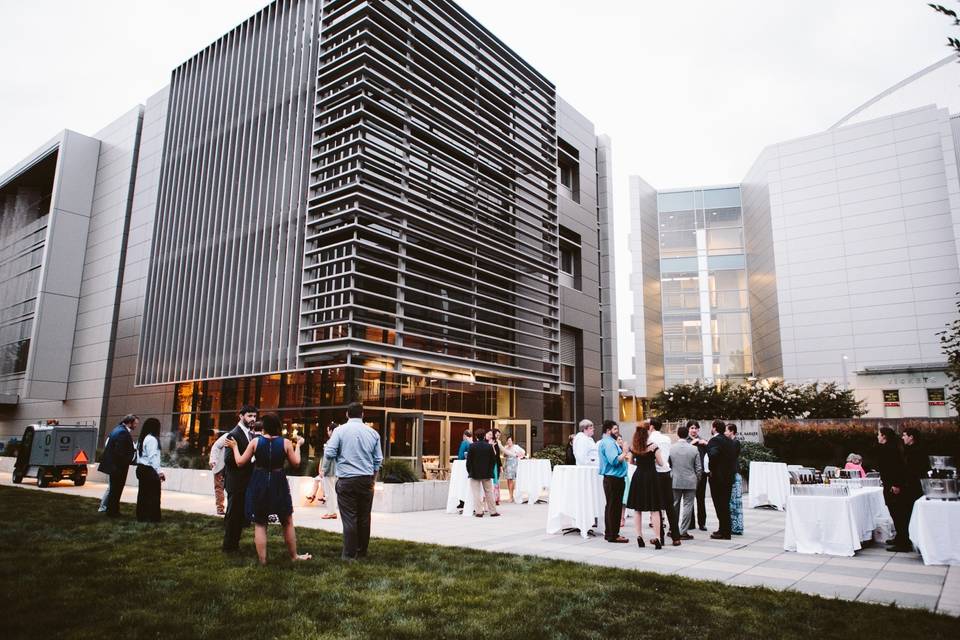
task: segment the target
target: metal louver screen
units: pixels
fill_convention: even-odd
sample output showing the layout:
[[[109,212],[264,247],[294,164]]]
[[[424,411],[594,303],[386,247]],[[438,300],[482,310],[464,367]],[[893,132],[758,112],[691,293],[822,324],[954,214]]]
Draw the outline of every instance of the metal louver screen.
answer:
[[[560,364],[576,366],[577,344],[577,336],[574,330],[566,328],[561,328],[560,353]]]

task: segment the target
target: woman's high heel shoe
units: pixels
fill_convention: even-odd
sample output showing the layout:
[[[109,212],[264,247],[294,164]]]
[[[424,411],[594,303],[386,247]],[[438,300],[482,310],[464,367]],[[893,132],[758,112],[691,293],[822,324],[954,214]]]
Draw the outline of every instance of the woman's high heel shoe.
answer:
[[[637,538],[638,547],[640,548],[644,548],[645,546],[644,540],[640,537]]]
[[[662,549],[662,542],[658,539],[653,539],[650,541],[652,545],[654,545],[655,549],[658,550]]]

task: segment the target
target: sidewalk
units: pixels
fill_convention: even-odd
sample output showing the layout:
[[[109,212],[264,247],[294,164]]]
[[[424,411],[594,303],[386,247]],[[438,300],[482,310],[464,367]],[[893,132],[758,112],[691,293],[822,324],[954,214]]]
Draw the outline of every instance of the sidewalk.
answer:
[[[631,539],[631,544],[607,544],[601,537],[584,540],[578,535],[549,535],[544,532],[548,506],[503,504],[500,519],[466,517],[433,511],[371,515],[373,536],[410,541],[528,555],[676,575],[740,586],[763,586],[780,590],[789,589],[816,595],[868,602],[893,603],[906,607],[919,607],[960,617],[960,567],[925,566],[918,554],[890,553],[883,548],[865,548],[851,558],[800,554],[783,551],[784,512],[757,509],[744,511],[745,534],[730,541],[708,540],[709,532],[693,531],[696,540],[660,550],[637,549],[632,521],[629,517],[623,534]],[[216,514],[212,496],[164,491],[162,495],[162,508],[208,515]],[[322,520],[323,507],[303,505],[303,496],[294,496],[296,526],[341,533],[340,520]],[[101,483],[90,483],[78,488],[66,482],[44,490],[65,494],[99,498],[107,487]],[[122,499],[126,504],[136,502],[136,488],[126,488]],[[26,490],[38,490],[29,478],[19,486]],[[0,484],[11,485],[10,475],[0,474]],[[717,524],[711,510],[707,529]],[[643,537],[651,538],[649,528]]]

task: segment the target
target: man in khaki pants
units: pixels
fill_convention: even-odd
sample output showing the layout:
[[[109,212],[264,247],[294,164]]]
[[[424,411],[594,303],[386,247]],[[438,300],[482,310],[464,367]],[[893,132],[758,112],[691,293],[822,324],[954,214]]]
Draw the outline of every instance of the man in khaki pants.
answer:
[[[500,515],[497,511],[495,501],[492,480],[496,456],[493,446],[485,441],[485,430],[477,429],[474,434],[475,441],[469,447],[466,457],[466,465],[474,501],[474,515],[482,518],[484,511],[484,500],[486,504],[486,510],[490,512],[491,517],[496,517]]]

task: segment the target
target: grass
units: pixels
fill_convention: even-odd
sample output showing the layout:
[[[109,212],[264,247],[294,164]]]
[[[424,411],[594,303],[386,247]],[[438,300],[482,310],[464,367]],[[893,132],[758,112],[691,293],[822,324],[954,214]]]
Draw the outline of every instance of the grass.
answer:
[[[239,557],[221,554],[222,519],[169,511],[160,525],[139,524],[132,518],[132,505],[123,504],[123,519],[110,521],[96,513],[96,500],[0,486],[0,633],[5,638],[107,638],[118,637],[250,639],[273,638],[537,638],[828,638],[957,638],[960,621],[930,612],[850,602],[756,588],[739,588],[669,576],[584,565],[575,563],[378,539],[373,541],[370,558],[350,565],[339,561],[340,535],[299,528],[300,549],[314,554],[314,561],[294,564],[284,557],[281,536],[271,527],[269,567],[256,566],[251,533],[244,533]]]

